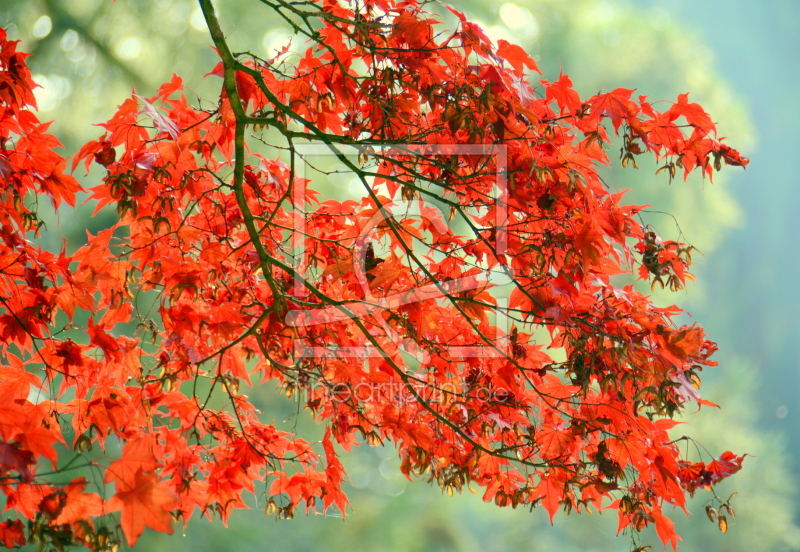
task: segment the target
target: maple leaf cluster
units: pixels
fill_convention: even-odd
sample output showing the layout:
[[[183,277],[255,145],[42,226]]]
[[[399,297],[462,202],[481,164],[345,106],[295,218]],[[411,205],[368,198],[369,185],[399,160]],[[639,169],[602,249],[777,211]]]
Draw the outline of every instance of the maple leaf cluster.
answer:
[[[334,447],[393,442],[407,477],[435,481],[449,493],[474,485],[499,506],[543,506],[551,520],[558,510],[617,510],[620,531],[654,525],[663,543],[676,547],[678,538],[664,508],[685,508],[687,492],[711,486],[739,469],[743,458],[728,452],[708,465],[683,458],[670,432],[675,414],[701,399],[696,389],[716,347],[699,325],[676,326],[677,307],[659,308],[632,286],[617,287],[615,278],[639,264],[639,276],[678,290],[690,276],[691,246],[661,239],[638,221],[643,207],[623,204],[623,192],[611,193],[597,174],[613,135],[623,135],[623,165],[649,151],[673,177],[677,167],[710,175],[723,164],[746,165],[747,160],[716,138],[713,120],[684,94],[664,112],[621,88],[581,100],[565,74],[554,82],[526,80],[538,65],[520,47],[501,41],[496,45],[461,13],[428,14],[416,0],[277,2],[274,11],[291,22],[306,44],[285,47],[269,59],[230,52],[209,0],[199,0],[221,62],[209,75],[224,79],[218,103],[206,108],[190,104],[177,74],[151,97],[132,94],[72,160],[71,168],[102,166],[103,183],[88,191],[96,212],[113,205],[119,218],[70,256],[43,251],[27,238],[41,226],[28,197],[73,205],[80,186],[53,149],[60,144],[32,114],[34,86],[22,55],[0,29],[0,225],[0,355],[0,489],[14,518],[0,524],[0,539],[9,547],[33,541],[110,551],[125,537],[132,546],[146,528],[169,533],[196,513],[225,522],[249,492],[265,499],[268,513],[291,518],[297,509],[346,512],[345,473]],[[303,404],[326,430],[321,446],[264,422],[244,390],[255,385],[276,385]],[[326,169],[302,172],[303,142],[321,145],[364,186],[361,199],[324,199],[314,187]],[[83,477],[63,484],[39,474],[44,458],[58,471],[78,459],[104,473],[92,493]],[[455,15],[456,30],[443,30],[440,19]]]

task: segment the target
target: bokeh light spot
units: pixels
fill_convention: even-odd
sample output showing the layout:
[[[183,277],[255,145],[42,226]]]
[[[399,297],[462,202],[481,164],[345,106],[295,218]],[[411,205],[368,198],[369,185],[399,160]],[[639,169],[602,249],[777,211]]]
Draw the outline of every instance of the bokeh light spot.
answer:
[[[60,43],[60,47],[63,52],[68,52],[74,49],[77,45],[79,41],[79,36],[77,32],[69,28],[62,36]]]
[[[48,36],[52,30],[52,21],[50,17],[46,15],[43,15],[36,21],[32,29],[31,35],[35,38],[40,39],[44,38]]]
[[[136,37],[129,37],[120,41],[116,47],[116,54],[123,59],[134,59],[142,52],[142,42]]]

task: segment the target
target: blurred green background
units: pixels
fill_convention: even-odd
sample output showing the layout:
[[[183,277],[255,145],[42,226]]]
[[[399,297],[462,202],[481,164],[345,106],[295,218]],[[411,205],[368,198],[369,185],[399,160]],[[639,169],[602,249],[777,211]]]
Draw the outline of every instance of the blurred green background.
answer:
[[[800,550],[800,532],[795,469],[800,451],[800,325],[795,320],[800,309],[798,240],[800,236],[800,154],[798,91],[800,84],[800,3],[795,0],[605,0],[517,0],[507,3],[482,0],[457,0],[452,3],[486,28],[490,36],[519,43],[536,56],[547,80],[554,80],[563,69],[584,95],[623,86],[665,101],[687,91],[718,121],[718,132],[752,159],[747,171],[727,168],[711,183],[697,178],[669,183],[646,165],[640,171],[610,169],[604,176],[612,187],[633,189],[627,199],[676,215],[680,230],[671,217],[653,213],[646,218],[665,238],[689,241],[705,254],[696,261],[697,282],[678,294],[656,293],[656,301],[684,305],[720,345],[719,368],[705,372],[703,396],[722,405],[722,410],[687,415],[691,433],[715,455],[727,449],[750,454],[743,469],[719,493],[740,492],[734,501],[738,516],[725,536],[704,518],[702,493],[691,503],[692,520],[675,511],[684,551],[765,551]],[[614,536],[616,516],[557,516],[551,528],[543,511],[499,509],[470,494],[451,498],[422,482],[411,485],[401,476],[393,449],[361,447],[343,458],[352,481],[352,509],[345,523],[337,517],[311,516],[276,522],[253,499],[251,511],[233,513],[229,528],[195,519],[173,536],[149,534],[136,547],[141,550],[236,551],[351,549],[370,551],[628,550],[629,540]],[[217,63],[196,2],[184,0],[2,0],[0,22],[34,56],[28,60],[37,82],[41,119],[54,121],[52,128],[70,155],[101,131],[87,123],[104,122],[132,90],[147,97],[175,71],[200,97],[216,98],[220,80],[201,77]],[[234,50],[250,50],[263,56],[287,39],[288,30],[257,0],[220,0],[215,3]],[[63,236],[78,244],[86,227],[95,230],[109,225],[110,215],[89,219],[87,210],[80,208],[51,219],[45,244],[56,248]],[[308,427],[308,420],[271,389],[256,389],[251,393],[269,420]],[[83,185],[94,185],[98,170]]]

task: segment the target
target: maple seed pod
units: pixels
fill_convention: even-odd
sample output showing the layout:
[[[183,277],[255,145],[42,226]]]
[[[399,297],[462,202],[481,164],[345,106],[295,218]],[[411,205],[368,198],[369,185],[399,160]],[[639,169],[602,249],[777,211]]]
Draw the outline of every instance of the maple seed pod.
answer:
[[[648,523],[651,519],[647,516],[642,514],[635,514],[634,516],[633,525],[636,531],[640,532],[647,527]]]
[[[727,519],[725,515],[719,515],[718,521],[718,525],[720,530],[722,533],[726,533],[728,528],[728,526]]]
[[[628,496],[624,496],[620,501],[619,507],[619,511],[624,514],[627,514],[633,511],[633,504],[631,498]]]
[[[376,431],[370,431],[367,435],[367,441],[369,445],[374,447],[382,444],[382,440]]]
[[[705,508],[707,516],[712,523],[716,521],[717,517],[717,512],[712,506],[708,505]]]
[[[75,449],[79,452],[87,452],[85,451],[92,452],[92,446],[91,439],[85,434],[81,434],[78,438],[75,444]]]

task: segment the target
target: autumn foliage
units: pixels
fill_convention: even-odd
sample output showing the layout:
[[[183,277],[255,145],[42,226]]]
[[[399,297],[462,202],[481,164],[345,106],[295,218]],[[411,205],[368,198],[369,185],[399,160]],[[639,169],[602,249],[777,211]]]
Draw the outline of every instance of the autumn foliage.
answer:
[[[541,79],[535,61],[519,47],[501,40],[497,45],[453,7],[428,14],[416,0],[312,1],[269,4],[297,30],[295,41],[268,59],[230,52],[209,0],[199,0],[221,62],[206,78],[223,80],[219,101],[191,103],[177,74],[148,98],[134,92],[69,163],[53,150],[61,144],[38,119],[25,57],[0,29],[0,480],[7,512],[0,539],[9,548],[29,542],[112,551],[124,538],[132,546],[146,528],[168,533],[195,514],[224,521],[254,493],[270,514],[289,518],[299,511],[347,511],[346,476],[337,452],[362,444],[392,443],[408,478],[435,482],[449,493],[482,487],[483,499],[501,506],[541,506],[551,518],[559,511],[616,510],[620,531],[638,532],[651,524],[665,545],[678,546],[669,511],[740,469],[744,456],[690,457],[670,432],[675,414],[705,403],[696,389],[716,347],[700,326],[674,324],[679,307],[659,308],[625,279],[626,272],[676,291],[690,281],[691,245],[662,239],[639,219],[644,206],[629,205],[597,175],[613,138],[619,137],[623,167],[651,154],[670,178],[697,170],[709,177],[724,164],[744,166],[748,161],[718,139],[712,118],[684,93],[660,112],[648,98],[622,88],[580,99],[566,74],[551,82]],[[119,216],[114,225],[92,236],[72,255],[41,250],[32,239],[42,231],[36,205],[73,206],[82,187],[70,172],[102,170],[102,184],[87,191],[96,213],[109,206]],[[325,428],[321,443],[275,428],[245,395],[252,386],[276,386]],[[346,168],[362,188],[362,198],[337,200],[319,193],[329,166],[309,154],[309,143]],[[103,477],[91,482],[64,469],[88,465]]]

